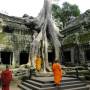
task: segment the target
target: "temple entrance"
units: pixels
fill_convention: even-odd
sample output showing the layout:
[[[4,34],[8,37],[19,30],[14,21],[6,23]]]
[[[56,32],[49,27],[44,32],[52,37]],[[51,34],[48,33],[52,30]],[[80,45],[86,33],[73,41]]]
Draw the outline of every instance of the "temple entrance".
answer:
[[[89,61],[90,63],[90,50],[86,50],[85,53],[86,61]]]
[[[20,65],[25,64],[27,64],[28,63],[29,53],[25,51],[22,51],[20,54]]]
[[[48,59],[49,63],[53,63],[54,59],[55,61],[55,56],[54,52],[48,52]]]
[[[12,64],[12,58],[13,54],[14,53],[10,52],[1,51],[1,63],[4,64]]]
[[[63,54],[64,59],[63,62],[64,64],[67,63],[71,62],[71,52],[69,51],[64,51]]]

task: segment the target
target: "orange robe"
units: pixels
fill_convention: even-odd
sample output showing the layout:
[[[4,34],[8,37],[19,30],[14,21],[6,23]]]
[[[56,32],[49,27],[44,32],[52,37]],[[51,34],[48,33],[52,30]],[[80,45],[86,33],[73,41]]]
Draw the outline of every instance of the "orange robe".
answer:
[[[39,71],[41,70],[41,58],[40,57],[36,57],[36,70]]]
[[[7,69],[1,73],[1,77],[2,85],[2,90],[9,90],[10,81],[12,80],[12,73],[13,72],[9,71],[9,69]]]
[[[54,79],[55,84],[58,85],[61,83],[62,78],[62,74],[61,65],[57,63],[54,63],[52,69],[53,69]]]

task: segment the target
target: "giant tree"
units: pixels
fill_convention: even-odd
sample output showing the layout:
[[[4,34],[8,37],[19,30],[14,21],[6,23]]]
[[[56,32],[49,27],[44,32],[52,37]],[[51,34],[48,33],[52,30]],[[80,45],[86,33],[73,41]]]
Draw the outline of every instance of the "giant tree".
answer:
[[[59,59],[58,60],[60,59],[59,55],[61,54],[59,52],[60,48],[60,44],[61,46],[59,39],[58,39],[60,35],[59,33],[59,29],[57,29],[53,21],[52,16],[51,9],[52,5],[51,4],[51,0],[44,0],[44,5],[38,16],[36,18],[36,19],[34,19],[33,18],[33,22],[37,19],[38,25],[39,28],[40,26],[40,32],[39,33],[34,39],[32,43],[32,60],[31,60],[34,67],[34,59],[35,55],[39,54],[38,53],[38,50],[40,46],[40,42],[42,41],[42,53],[43,65],[44,69],[43,67],[44,72],[46,72],[46,68],[48,68],[49,67],[48,62],[48,38],[52,43],[53,47],[55,50],[55,59]],[[49,35],[49,39],[48,37]]]

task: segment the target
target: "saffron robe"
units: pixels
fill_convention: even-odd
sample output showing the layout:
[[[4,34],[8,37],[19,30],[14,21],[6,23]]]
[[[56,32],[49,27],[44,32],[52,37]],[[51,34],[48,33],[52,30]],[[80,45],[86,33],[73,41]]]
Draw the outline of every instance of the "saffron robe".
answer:
[[[54,63],[52,69],[53,69],[54,79],[55,84],[58,85],[61,83],[62,79],[62,72],[61,65],[58,63]]]
[[[41,70],[41,58],[40,57],[36,57],[36,61],[35,59],[36,65],[36,70],[39,71]]]
[[[9,90],[9,86],[12,79],[12,73],[13,72],[9,71],[9,69],[4,70],[6,71],[2,71],[1,76],[2,88],[2,90]]]

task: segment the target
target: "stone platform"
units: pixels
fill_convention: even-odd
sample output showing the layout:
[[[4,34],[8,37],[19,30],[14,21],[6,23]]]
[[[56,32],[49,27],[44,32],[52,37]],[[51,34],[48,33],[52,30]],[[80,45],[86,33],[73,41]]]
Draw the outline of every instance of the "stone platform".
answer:
[[[22,90],[89,90],[89,87],[86,86],[88,85],[84,82],[83,82],[76,78],[70,77],[64,77],[63,76],[62,81],[60,85],[60,86],[57,87],[54,82],[54,78],[52,77],[37,77],[33,76],[32,78],[27,80],[23,81],[22,82],[19,86],[21,89]]]

